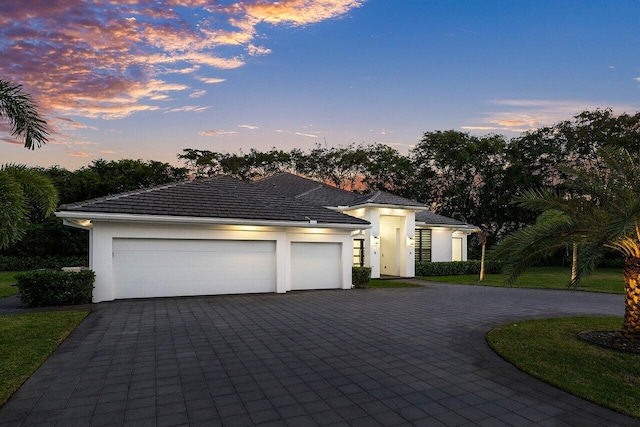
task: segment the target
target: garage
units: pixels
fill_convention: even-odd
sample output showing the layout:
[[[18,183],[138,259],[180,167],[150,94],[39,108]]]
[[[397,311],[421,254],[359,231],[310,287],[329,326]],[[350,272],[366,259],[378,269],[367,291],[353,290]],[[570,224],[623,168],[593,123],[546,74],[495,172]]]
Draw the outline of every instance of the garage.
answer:
[[[292,290],[325,289],[336,289],[342,287],[342,272],[341,251],[342,245],[338,243],[298,242],[291,243],[291,276]]]
[[[114,297],[118,299],[129,298],[254,293],[276,292],[276,280],[275,241],[219,240],[151,239],[113,238]]]

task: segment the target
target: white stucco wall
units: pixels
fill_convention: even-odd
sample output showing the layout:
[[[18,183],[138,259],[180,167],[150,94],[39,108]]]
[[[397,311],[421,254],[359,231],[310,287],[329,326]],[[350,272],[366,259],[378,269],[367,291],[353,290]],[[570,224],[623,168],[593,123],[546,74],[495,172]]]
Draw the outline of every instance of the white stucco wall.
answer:
[[[294,228],[247,226],[195,226],[187,225],[123,223],[98,221],[93,223],[90,232],[90,268],[96,272],[95,288],[93,294],[93,302],[109,301],[114,299],[113,250],[113,238],[178,239],[250,240],[268,240],[276,242],[276,292],[283,293],[291,289],[291,242],[333,242],[341,244],[342,289],[351,289],[352,241],[350,230],[344,230],[313,228]]]
[[[432,230],[432,262],[442,262],[451,261],[452,253],[452,230],[444,227],[434,227]]]
[[[379,278],[381,274],[396,275],[403,277],[415,277],[415,251],[413,239],[415,232],[415,211],[406,209],[367,207],[345,211],[344,213],[371,222],[371,228],[364,231],[365,249],[365,265],[372,268],[372,278]],[[396,268],[392,271],[384,270],[381,256],[382,244],[390,239],[398,243],[393,251],[394,264]],[[356,238],[363,238],[359,234]],[[395,230],[399,229],[398,235]]]

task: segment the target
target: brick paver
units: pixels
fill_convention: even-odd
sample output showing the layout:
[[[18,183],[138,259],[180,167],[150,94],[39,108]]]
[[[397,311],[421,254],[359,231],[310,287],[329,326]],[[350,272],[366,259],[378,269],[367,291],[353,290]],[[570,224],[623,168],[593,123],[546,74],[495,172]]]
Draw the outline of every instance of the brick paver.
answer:
[[[281,295],[252,295],[132,300],[101,303],[0,410],[0,426],[24,425],[95,426],[118,425],[134,426],[221,425],[310,426],[317,425],[383,426],[530,425],[638,425],[639,421],[593,405],[525,375],[494,354],[483,341],[486,332],[499,324],[528,318],[583,315],[622,315],[623,296],[590,293],[428,284],[422,288],[292,292]]]

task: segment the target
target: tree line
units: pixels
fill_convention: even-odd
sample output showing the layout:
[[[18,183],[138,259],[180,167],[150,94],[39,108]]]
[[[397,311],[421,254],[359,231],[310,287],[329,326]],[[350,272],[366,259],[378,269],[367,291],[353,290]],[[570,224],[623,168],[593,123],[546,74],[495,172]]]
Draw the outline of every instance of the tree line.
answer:
[[[640,149],[640,113],[616,115],[609,109],[584,111],[573,118],[508,139],[501,135],[493,134],[478,136],[454,130],[425,132],[420,141],[406,155],[385,144],[354,144],[337,147],[319,145],[306,152],[299,149],[261,151],[253,149],[248,152],[229,153],[187,148],[177,157],[184,162],[190,173],[199,178],[219,174],[230,174],[244,180],[251,180],[282,172],[292,172],[348,190],[363,192],[383,190],[424,203],[437,213],[476,225],[486,231],[490,246],[506,235],[534,222],[537,214],[512,201],[529,190],[544,187],[562,189],[568,177],[565,167],[596,168],[602,164],[598,150],[607,143]]]
[[[477,136],[454,130],[425,132],[420,141],[405,154],[386,144],[353,144],[336,147],[318,145],[307,151],[296,149],[287,151],[274,148],[264,151],[252,149],[248,152],[219,152],[186,148],[178,157],[184,168],[157,161],[127,160],[111,161],[97,160],[73,172],[57,166],[37,169],[51,180],[58,191],[60,203],[65,204],[189,178],[199,178],[221,174],[229,174],[244,180],[252,180],[282,172],[295,173],[348,190],[362,192],[382,190],[424,203],[434,212],[479,226],[487,233],[489,247],[508,234],[535,222],[537,213],[512,201],[530,190],[545,187],[561,190],[567,186],[567,168],[597,168],[603,166],[599,149],[606,144],[617,144],[640,154],[640,113],[616,115],[609,109],[583,112],[570,119],[511,138],[495,134]],[[61,226],[55,218],[45,219],[35,218],[25,239],[3,252],[18,255],[51,250],[61,251],[56,239],[69,239],[69,235],[84,236]],[[69,243],[69,251],[82,251],[86,243]],[[479,249],[479,238],[474,235],[471,248]]]

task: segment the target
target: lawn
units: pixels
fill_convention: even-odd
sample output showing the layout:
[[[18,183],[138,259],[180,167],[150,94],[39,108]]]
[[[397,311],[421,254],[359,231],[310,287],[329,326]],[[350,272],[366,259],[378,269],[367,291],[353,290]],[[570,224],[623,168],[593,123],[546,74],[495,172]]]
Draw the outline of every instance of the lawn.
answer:
[[[522,288],[566,289],[570,279],[570,269],[559,267],[537,267],[527,269],[517,280],[513,287]],[[624,283],[621,269],[598,269],[591,275],[584,278],[577,289],[588,291],[614,293],[624,293]],[[484,282],[478,282],[478,275],[459,275],[457,276],[437,276],[421,277],[422,280],[462,284],[506,287],[503,275],[486,275]]]
[[[0,271],[0,298],[2,298],[13,295],[18,293],[18,288],[12,285],[15,283],[14,276],[22,272],[10,271]]]
[[[0,375],[0,405],[4,403],[15,391],[46,359],[70,333],[88,314],[90,310],[74,310],[72,311],[58,311],[0,316]]]
[[[487,340],[492,348],[505,359],[526,373],[582,398],[640,419],[640,355],[601,348],[578,340],[576,334],[581,331],[590,330],[619,330],[622,322],[621,318],[588,317],[590,318],[567,318],[526,321],[505,325],[491,331],[487,336]]]

